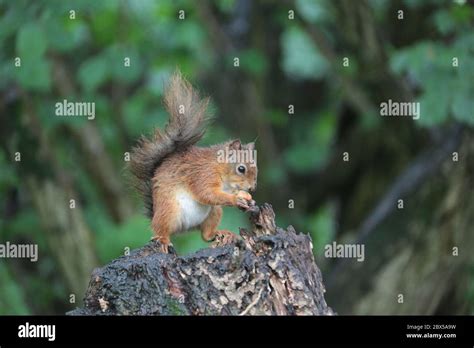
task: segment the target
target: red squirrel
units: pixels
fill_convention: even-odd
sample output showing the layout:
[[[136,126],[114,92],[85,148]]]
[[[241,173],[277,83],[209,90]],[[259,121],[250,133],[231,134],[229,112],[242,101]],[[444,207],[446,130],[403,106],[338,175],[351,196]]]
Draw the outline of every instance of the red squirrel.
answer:
[[[224,245],[235,241],[238,237],[230,231],[217,229],[222,217],[222,206],[235,206],[246,211],[254,202],[250,193],[256,189],[258,173],[255,156],[234,156],[240,153],[254,153],[255,143],[242,144],[239,139],[207,147],[199,147],[195,144],[203,137],[209,120],[208,113],[209,98],[201,99],[198,93],[180,73],[176,72],[171,78],[164,95],[164,105],[170,117],[164,130],[156,129],[152,138],[141,137],[137,146],[132,149],[130,168],[135,180],[135,185],[143,197],[154,235],[152,239],[159,241],[163,252],[168,253],[171,235],[197,228],[201,231],[202,238],[206,241],[214,241],[215,245]]]

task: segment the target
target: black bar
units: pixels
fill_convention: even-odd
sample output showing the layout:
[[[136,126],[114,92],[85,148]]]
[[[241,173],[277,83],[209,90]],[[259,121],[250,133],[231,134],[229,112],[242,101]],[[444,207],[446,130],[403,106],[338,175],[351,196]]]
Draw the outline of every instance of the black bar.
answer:
[[[304,317],[110,317],[106,316],[90,317],[50,316],[1,316],[0,321],[0,344],[2,348],[12,345],[36,345],[40,343],[50,345],[63,344],[130,344],[134,346],[141,344],[204,344],[209,345],[226,343],[249,344],[249,334],[253,335],[250,343],[257,344],[279,343],[291,346],[304,343],[317,344],[403,344],[431,346],[445,345],[450,347],[459,345],[473,347],[474,343],[474,317],[470,316],[356,316]],[[19,327],[27,323],[37,325],[55,325],[55,340],[50,342],[47,338],[19,338]],[[407,337],[407,334],[428,335],[455,335],[455,337]]]

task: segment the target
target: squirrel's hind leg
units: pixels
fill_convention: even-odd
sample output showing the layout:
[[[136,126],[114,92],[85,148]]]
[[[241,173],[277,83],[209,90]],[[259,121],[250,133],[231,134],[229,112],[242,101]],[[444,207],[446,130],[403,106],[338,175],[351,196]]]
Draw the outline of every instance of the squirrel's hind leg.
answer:
[[[201,230],[202,238],[206,241],[210,242],[213,241],[213,247],[221,246],[225,245],[230,244],[238,240],[238,236],[230,231],[226,230],[219,230],[217,229],[220,223],[222,216],[223,211],[221,206],[213,206],[207,218],[203,222],[200,226]]]
[[[220,223],[223,214],[222,207],[218,206],[213,206],[206,219],[200,224],[201,234],[204,241],[210,242],[214,240],[216,236],[218,226]]]
[[[170,236],[175,232],[176,218],[176,212],[173,208],[174,205],[161,201],[162,204],[155,205],[155,211],[152,220],[151,225],[154,235],[151,240],[156,240],[160,242],[162,252],[167,253],[169,252],[169,246],[172,246],[170,239]]]

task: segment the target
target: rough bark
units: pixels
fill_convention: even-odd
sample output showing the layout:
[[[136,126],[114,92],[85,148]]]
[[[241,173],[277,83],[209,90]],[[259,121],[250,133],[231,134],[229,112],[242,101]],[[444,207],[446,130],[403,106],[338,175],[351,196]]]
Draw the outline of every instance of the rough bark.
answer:
[[[331,315],[335,313],[327,306],[324,296],[325,291],[320,270],[316,265],[313,256],[311,238],[304,234],[297,234],[291,225],[286,231],[275,225],[273,209],[268,203],[260,207],[255,207],[250,214],[252,230],[240,229],[241,239],[237,243],[221,247],[204,249],[186,256],[160,253],[158,242],[151,242],[127,256],[120,257],[109,264],[93,272],[84,301],[84,307],[71,311],[68,315]]]

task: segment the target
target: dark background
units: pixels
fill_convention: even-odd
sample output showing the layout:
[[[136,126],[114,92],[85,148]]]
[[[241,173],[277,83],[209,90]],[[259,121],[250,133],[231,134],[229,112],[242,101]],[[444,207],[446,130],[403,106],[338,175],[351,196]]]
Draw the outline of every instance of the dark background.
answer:
[[[474,310],[473,228],[474,86],[474,7],[472,2],[424,0],[374,1],[261,1],[239,0],[204,1],[0,1],[0,243],[38,243],[39,261],[0,259],[0,314],[61,314],[80,303],[92,269],[146,243],[151,235],[148,221],[142,214],[142,203],[130,187],[124,157],[141,134],[149,134],[168,120],[161,103],[164,83],[177,67],[204,94],[212,97],[216,118],[202,143],[210,144],[238,137],[247,142],[257,138],[259,181],[256,201],[272,203],[280,226],[290,225],[312,235],[316,260],[325,278],[328,304],[341,314],[472,314]],[[324,246],[331,242],[365,244],[365,261],[325,259]],[[420,102],[421,118],[380,116],[380,103],[390,100]],[[95,102],[96,118],[55,116],[55,104],[64,100]],[[196,231],[172,239],[181,255],[206,246]],[[236,231],[247,223],[245,214],[234,208],[226,208],[221,226]],[[131,67],[124,67],[124,57],[130,57]],[[21,58],[21,67],[15,67],[15,57]],[[21,162],[15,161],[15,153],[21,153]],[[76,207],[70,210],[70,200],[75,199]],[[398,209],[398,199],[403,199],[403,209]],[[349,153],[349,161],[343,161],[343,153]],[[349,66],[343,66],[344,57],[349,58]]]

